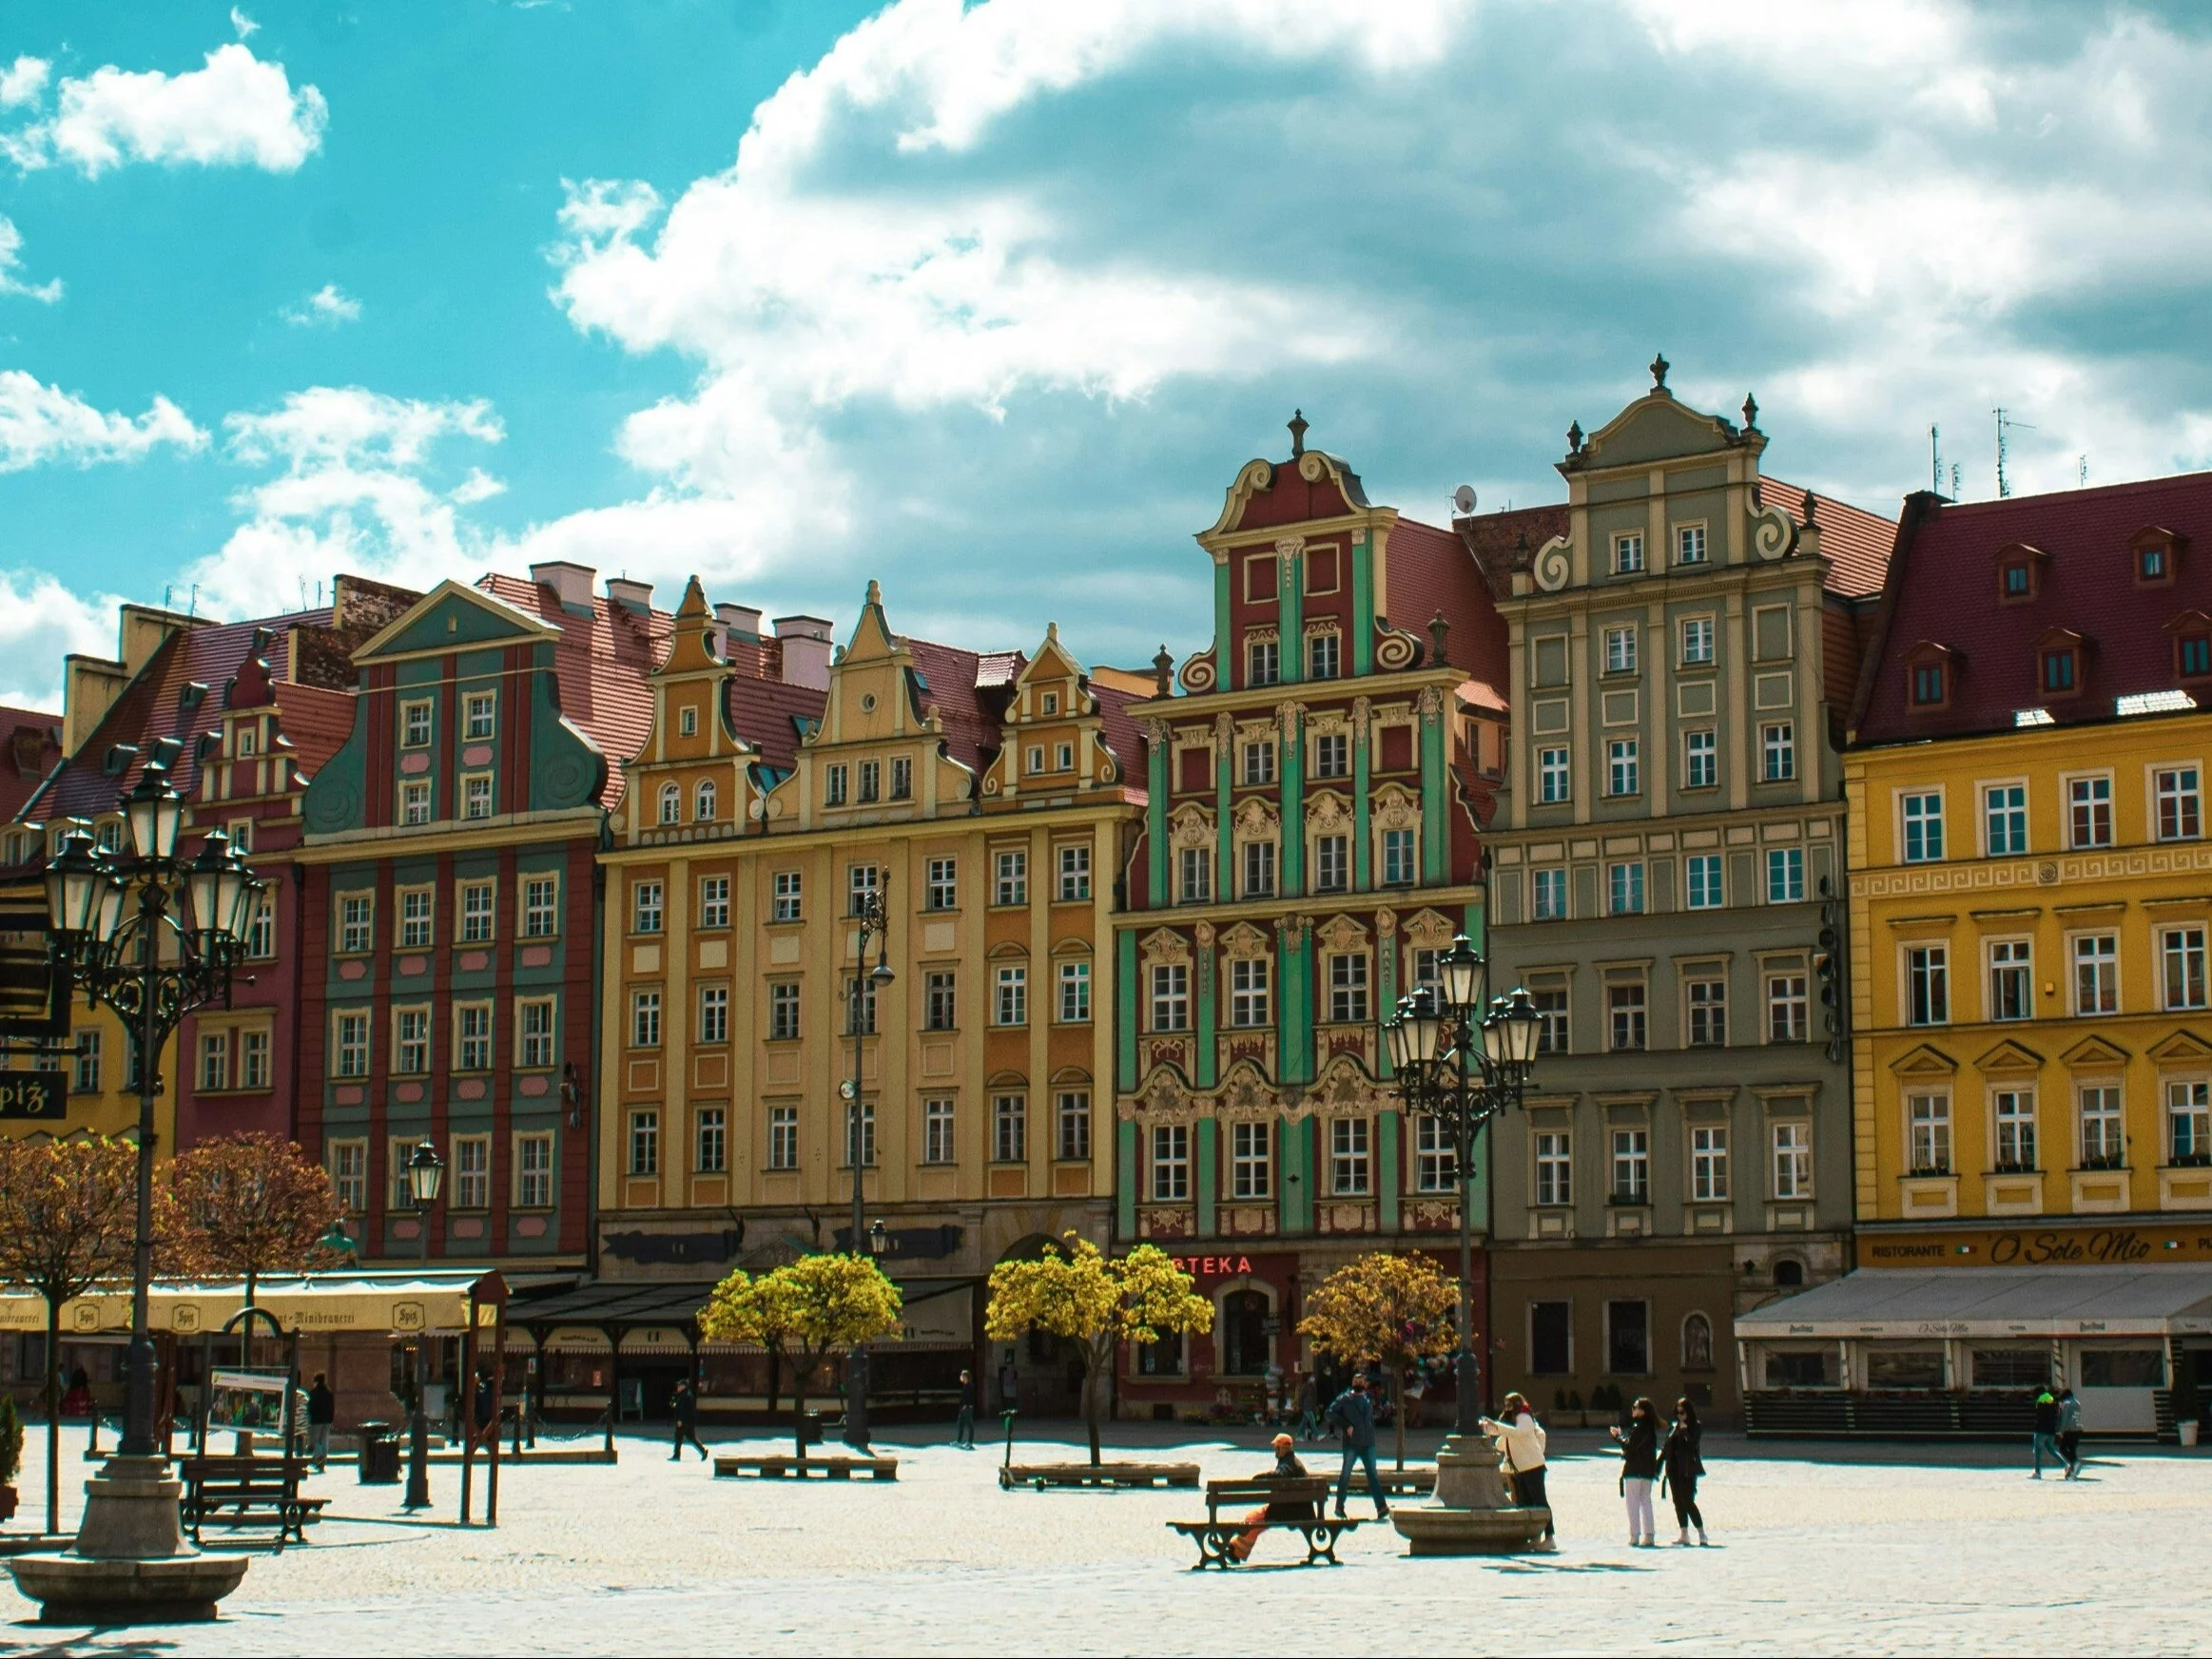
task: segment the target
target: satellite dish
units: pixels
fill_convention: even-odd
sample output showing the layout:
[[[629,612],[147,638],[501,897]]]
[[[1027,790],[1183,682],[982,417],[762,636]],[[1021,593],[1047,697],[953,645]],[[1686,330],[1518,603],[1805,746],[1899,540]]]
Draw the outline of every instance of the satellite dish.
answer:
[[[1462,516],[1468,516],[1474,512],[1477,502],[1477,493],[1472,486],[1463,484],[1454,492],[1452,499],[1455,511]]]

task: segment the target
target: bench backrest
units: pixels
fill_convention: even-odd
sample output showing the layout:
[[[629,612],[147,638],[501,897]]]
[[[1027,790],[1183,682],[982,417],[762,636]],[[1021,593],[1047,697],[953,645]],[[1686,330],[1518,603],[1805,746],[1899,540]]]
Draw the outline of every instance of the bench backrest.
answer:
[[[1222,1504],[1248,1502],[1275,1503],[1319,1503],[1327,1497],[1331,1485],[1326,1477],[1288,1477],[1261,1476],[1243,1479],[1211,1480],[1207,1483],[1207,1499],[1210,1510]]]
[[[181,1471],[186,1478],[202,1481],[235,1482],[258,1482],[264,1479],[271,1484],[281,1484],[288,1477],[297,1480],[304,1466],[297,1459],[267,1459],[233,1456],[187,1458],[181,1461]]]

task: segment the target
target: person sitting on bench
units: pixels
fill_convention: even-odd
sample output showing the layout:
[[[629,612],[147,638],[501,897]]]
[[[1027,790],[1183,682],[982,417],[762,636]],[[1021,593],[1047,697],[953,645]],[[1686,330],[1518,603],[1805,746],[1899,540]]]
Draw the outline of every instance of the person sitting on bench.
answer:
[[[1251,1513],[1245,1517],[1251,1528],[1230,1545],[1230,1553],[1239,1562],[1246,1560],[1271,1522],[1297,1522],[1317,1519],[1316,1507],[1309,1502],[1271,1503]],[[1310,1473],[1295,1454],[1293,1437],[1288,1433],[1275,1435],[1272,1443],[1276,1460],[1266,1478],[1306,1478]]]

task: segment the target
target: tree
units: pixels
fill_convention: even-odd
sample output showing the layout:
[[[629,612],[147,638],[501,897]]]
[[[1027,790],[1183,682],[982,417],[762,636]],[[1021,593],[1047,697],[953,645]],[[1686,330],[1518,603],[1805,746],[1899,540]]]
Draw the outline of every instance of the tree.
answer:
[[[1001,1262],[990,1273],[985,1335],[994,1341],[1015,1341],[1033,1327],[1078,1343],[1085,1368],[1081,1400],[1093,1466],[1101,1463],[1100,1422],[1114,1355],[1122,1341],[1149,1347],[1164,1336],[1209,1332],[1213,1322],[1213,1304],[1191,1289],[1194,1281],[1155,1245],[1140,1244],[1119,1259],[1107,1259],[1094,1244],[1072,1230],[1037,1259]]]
[[[775,1364],[790,1363],[794,1375],[793,1419],[799,1459],[806,1456],[805,1411],[807,1381],[832,1353],[896,1333],[900,1329],[901,1293],[871,1259],[853,1255],[825,1254],[804,1257],[757,1277],[736,1268],[718,1284],[697,1317],[701,1335],[708,1340],[754,1342],[766,1349]]]
[[[196,1272],[245,1281],[244,1306],[254,1305],[260,1277],[272,1273],[294,1273],[336,1264],[340,1257],[322,1240],[345,1217],[326,1169],[308,1159],[296,1144],[267,1132],[249,1132],[206,1140],[178,1154],[169,1167],[168,1182],[182,1229],[178,1253]]]
[[[1298,1328],[1317,1350],[1355,1363],[1380,1364],[1402,1382],[1409,1368],[1430,1358],[1450,1353],[1456,1342],[1457,1285],[1426,1257],[1378,1251],[1366,1254],[1338,1269],[1306,1298],[1307,1312]],[[1402,1399],[1396,1417],[1396,1467],[1404,1468],[1406,1414]]]
[[[131,1273],[136,1216],[137,1148],[123,1139],[91,1138],[63,1141],[0,1140],[0,1281],[40,1295],[48,1306],[45,1387],[48,1423],[47,1532],[59,1532],[60,1418],[59,1351],[61,1310],[68,1302]]]

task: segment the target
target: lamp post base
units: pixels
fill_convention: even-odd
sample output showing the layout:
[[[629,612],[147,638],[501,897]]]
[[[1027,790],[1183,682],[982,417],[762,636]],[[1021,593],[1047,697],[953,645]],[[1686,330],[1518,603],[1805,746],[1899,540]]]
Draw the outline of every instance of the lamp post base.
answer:
[[[87,1504],[75,1544],[68,1551],[15,1556],[5,1561],[22,1594],[42,1604],[41,1623],[115,1625],[201,1621],[216,1617],[217,1603],[239,1586],[250,1562],[241,1555],[205,1556],[184,1541],[179,1508],[183,1483],[170,1475],[166,1458],[156,1456],[115,1456],[86,1485]]]
[[[1409,1543],[1415,1556],[1519,1553],[1533,1549],[1551,1524],[1549,1509],[1513,1506],[1500,1472],[1502,1453],[1487,1437],[1448,1436],[1437,1457],[1436,1503],[1423,1506],[1401,1506],[1390,1511],[1392,1525]]]

